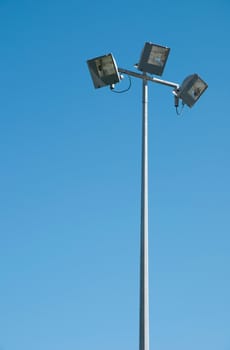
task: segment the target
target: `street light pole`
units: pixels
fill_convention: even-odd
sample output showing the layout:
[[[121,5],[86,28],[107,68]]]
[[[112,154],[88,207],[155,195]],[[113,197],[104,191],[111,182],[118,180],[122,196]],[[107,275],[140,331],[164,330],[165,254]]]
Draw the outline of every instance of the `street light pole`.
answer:
[[[140,60],[136,67],[142,74],[118,67],[112,54],[103,55],[87,61],[90,72],[95,88],[100,88],[104,86],[109,86],[113,91],[115,84],[119,83],[122,78],[122,73],[132,77],[138,78],[142,80],[142,136],[141,197],[141,214],[140,237],[140,286],[139,345],[139,350],[149,350],[149,282],[148,259],[148,81],[173,88],[174,104],[178,113],[177,109],[179,104],[179,99],[183,101],[182,109],[184,104],[192,107],[207,88],[209,86],[195,73],[184,79],[182,86],[174,82],[164,80],[151,76],[152,74],[161,76],[163,72],[169,53],[170,49],[166,47],[146,42],[141,55]],[[130,89],[131,84],[128,89],[115,92],[124,92]]]
[[[149,285],[148,262],[148,84],[147,79],[143,79],[142,92],[142,162],[141,185],[141,226],[140,230],[141,232],[140,239],[141,237],[140,248],[140,300],[139,339],[139,350],[149,350]]]

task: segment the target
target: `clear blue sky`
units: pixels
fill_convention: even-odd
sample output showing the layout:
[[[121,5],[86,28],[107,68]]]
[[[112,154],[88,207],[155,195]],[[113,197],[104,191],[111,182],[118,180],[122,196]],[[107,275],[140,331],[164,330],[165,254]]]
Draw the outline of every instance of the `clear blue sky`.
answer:
[[[139,260],[141,117],[141,82],[134,79],[131,90],[124,94],[114,94],[108,89],[94,90],[86,63],[86,59],[112,52],[120,67],[131,69],[138,60],[144,43],[149,41],[168,46],[172,49],[162,78],[180,83],[187,75],[196,72],[210,85],[207,91],[192,109],[185,108],[182,117],[176,116],[170,87],[149,84],[149,178],[150,334],[150,350],[230,350],[230,143],[229,92],[230,70],[229,23],[230,5],[229,0],[159,1],[104,1],[0,0],[0,290],[0,350],[138,350]]]

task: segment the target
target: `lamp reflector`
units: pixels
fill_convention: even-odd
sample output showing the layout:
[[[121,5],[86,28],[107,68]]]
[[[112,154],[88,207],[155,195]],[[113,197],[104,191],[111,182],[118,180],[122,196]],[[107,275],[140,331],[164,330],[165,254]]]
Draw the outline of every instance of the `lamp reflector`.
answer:
[[[99,88],[105,86],[110,85],[110,86],[119,82],[120,80],[120,74],[119,76],[117,65],[114,58],[112,54],[110,52],[110,54],[91,59],[87,61],[88,66],[94,85],[95,88]]]

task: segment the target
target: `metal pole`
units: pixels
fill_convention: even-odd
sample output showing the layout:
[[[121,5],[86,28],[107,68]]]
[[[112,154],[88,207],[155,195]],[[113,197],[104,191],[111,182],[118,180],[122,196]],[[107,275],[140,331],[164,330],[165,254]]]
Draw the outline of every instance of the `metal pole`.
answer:
[[[143,98],[142,103],[142,113],[142,163],[141,196],[141,227],[140,262],[140,313],[139,328],[140,326],[139,335],[139,350],[149,350],[149,292],[148,269],[148,86],[147,79],[143,79],[142,98]]]

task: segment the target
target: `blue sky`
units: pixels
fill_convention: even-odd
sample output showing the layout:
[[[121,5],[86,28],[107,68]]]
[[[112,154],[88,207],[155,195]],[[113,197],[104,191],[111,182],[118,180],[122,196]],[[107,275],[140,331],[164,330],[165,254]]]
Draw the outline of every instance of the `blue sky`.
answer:
[[[180,83],[188,75],[197,71],[210,87],[192,109],[185,107],[181,118],[175,114],[171,89],[164,86],[149,84],[149,246],[150,272],[150,349],[163,350],[217,349],[230,350],[230,271],[230,216],[230,153],[229,84],[230,76],[229,19],[230,5],[228,0],[192,1],[143,1],[89,2],[50,0],[0,0],[0,219],[0,350],[7,350],[92,350],[138,349],[140,183],[141,127],[141,83],[136,79],[132,79],[132,88],[126,94],[114,94],[108,89],[94,90],[86,63],[87,59],[112,52],[121,68],[131,69],[138,60],[144,43],[150,41],[171,47],[171,52],[163,75],[164,79]],[[127,86],[127,78],[120,85]]]

